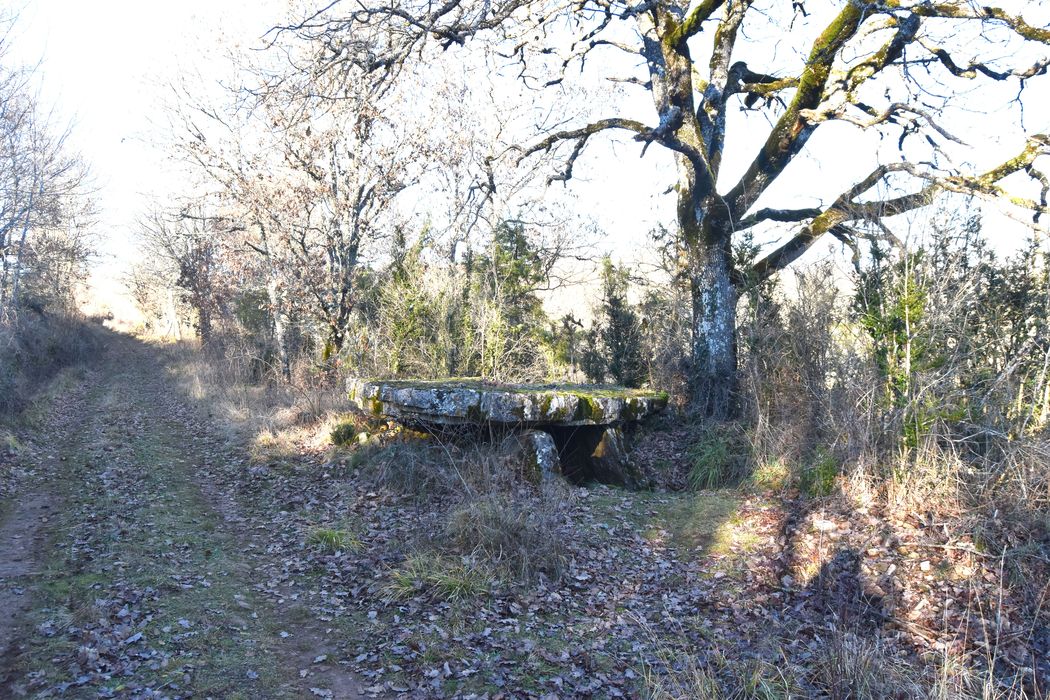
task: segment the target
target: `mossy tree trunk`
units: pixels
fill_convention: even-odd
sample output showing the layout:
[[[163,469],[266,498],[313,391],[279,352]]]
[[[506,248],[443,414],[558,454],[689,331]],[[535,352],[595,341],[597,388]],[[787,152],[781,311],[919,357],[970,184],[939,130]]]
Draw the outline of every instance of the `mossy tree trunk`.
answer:
[[[736,308],[738,293],[734,281],[732,250],[733,228],[728,210],[716,187],[721,161],[725,121],[724,110],[717,108],[718,96],[710,90],[701,96],[699,109],[696,105],[692,58],[686,38],[676,35],[677,23],[672,13],[657,13],[653,28],[644,19],[640,22],[643,32],[661,40],[648,42],[646,53],[655,108],[661,116],[661,127],[667,133],[656,135],[661,143],[670,142],[675,150],[678,174],[677,215],[685,255],[692,302],[690,403],[693,413],[716,419],[731,418],[736,412],[737,363],[736,348]],[[744,15],[742,11],[721,30],[715,41],[730,41]],[[713,75],[723,81],[728,68],[727,56],[714,58]]]
[[[727,235],[710,240],[706,238],[688,242],[689,270],[692,306],[691,384],[690,404],[695,412],[716,419],[730,418],[736,414],[737,369],[736,316],[738,292],[732,281],[733,274],[730,241]]]

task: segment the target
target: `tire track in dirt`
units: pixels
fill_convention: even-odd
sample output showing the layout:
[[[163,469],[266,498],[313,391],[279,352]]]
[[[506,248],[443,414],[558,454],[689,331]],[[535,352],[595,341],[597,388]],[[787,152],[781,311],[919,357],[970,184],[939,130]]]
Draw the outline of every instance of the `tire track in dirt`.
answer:
[[[32,606],[34,581],[40,573],[43,550],[48,546],[55,514],[61,510],[63,501],[59,494],[47,487],[53,472],[67,457],[52,452],[54,444],[36,439],[14,459],[21,468],[35,453],[39,468],[24,470],[32,476],[17,484],[0,511],[0,697],[7,697],[13,693],[15,661],[24,650],[27,636],[27,615]],[[96,378],[92,372],[86,374],[68,395],[48,397],[46,392],[37,400],[50,403],[41,427],[44,434],[77,434],[88,416],[82,406],[88,388]]]
[[[69,690],[75,696],[124,687],[122,697],[184,697],[198,694],[202,667],[216,696],[357,698],[367,694],[361,682],[337,662],[337,644],[316,621],[293,616],[251,592],[265,553],[249,546],[259,516],[253,522],[217,474],[215,463],[232,452],[217,430],[182,401],[167,378],[157,349],[130,338],[113,334],[106,357],[100,359],[92,400],[80,402],[64,419],[46,424],[37,439],[41,445],[62,445],[61,456],[44,454],[39,463],[40,484],[11,499],[0,527],[0,584],[0,637],[0,648],[8,649],[0,662],[0,697]],[[146,590],[152,598],[130,617],[141,621],[125,633],[116,618],[101,629],[93,628],[99,600],[118,601],[125,590]],[[180,668],[176,675],[156,663],[129,662],[118,687],[111,680],[120,670],[118,654],[158,658]],[[43,588],[80,590],[79,600],[60,600]],[[54,626],[55,609],[64,606],[65,622]],[[116,635],[108,648],[97,640],[105,634]],[[200,640],[179,641],[199,632]]]

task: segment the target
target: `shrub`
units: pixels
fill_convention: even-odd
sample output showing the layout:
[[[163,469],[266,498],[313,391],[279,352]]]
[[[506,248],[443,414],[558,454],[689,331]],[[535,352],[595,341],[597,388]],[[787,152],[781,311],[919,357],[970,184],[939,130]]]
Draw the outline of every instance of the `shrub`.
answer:
[[[756,466],[751,476],[751,482],[754,487],[761,490],[778,491],[782,490],[789,482],[791,474],[788,465],[781,459],[769,459]]]
[[[356,425],[351,422],[344,422],[335,426],[330,433],[331,442],[335,445],[340,446],[345,446],[353,444],[357,441],[358,430]]]
[[[802,470],[800,476],[800,490],[807,495],[819,497],[829,495],[833,490],[836,478],[839,473],[839,464],[832,454],[821,448],[817,450],[812,459]]]

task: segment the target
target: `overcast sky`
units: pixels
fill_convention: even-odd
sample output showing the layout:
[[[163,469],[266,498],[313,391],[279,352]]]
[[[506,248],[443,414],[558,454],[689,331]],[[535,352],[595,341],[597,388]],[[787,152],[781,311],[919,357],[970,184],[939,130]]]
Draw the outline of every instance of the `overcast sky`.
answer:
[[[286,14],[287,0],[184,0],[162,3],[125,0],[28,0],[21,11],[14,38],[15,53],[23,63],[41,62],[39,73],[44,105],[53,105],[60,120],[73,122],[73,145],[84,155],[94,175],[103,243],[99,269],[94,281],[97,291],[110,296],[118,287],[115,280],[134,254],[130,235],[136,219],[152,199],[179,188],[164,147],[169,135],[163,105],[168,96],[167,86],[184,74],[200,75],[202,82],[214,81],[227,74],[226,52],[237,46],[258,46],[261,35]],[[667,221],[674,211],[660,191],[675,180],[671,171],[661,181],[661,168],[668,169],[671,160],[652,151],[644,162],[638,162],[636,144],[610,150],[592,146],[577,168],[579,202],[609,235],[603,246],[626,252],[658,221]],[[868,172],[869,166],[855,146],[837,163],[810,160],[798,164],[775,192],[789,205],[798,205],[793,187],[819,179],[847,182],[855,177],[850,169]],[[1030,131],[1050,128],[1050,81],[1036,79],[1025,93]],[[977,163],[1019,148],[1018,131],[999,130],[981,134],[973,158]],[[1005,227],[1013,232],[999,240],[1016,243],[1025,234],[1019,227]],[[814,138],[835,140],[835,128],[825,128]],[[726,171],[746,165],[727,162]],[[983,117],[974,111],[974,129]]]

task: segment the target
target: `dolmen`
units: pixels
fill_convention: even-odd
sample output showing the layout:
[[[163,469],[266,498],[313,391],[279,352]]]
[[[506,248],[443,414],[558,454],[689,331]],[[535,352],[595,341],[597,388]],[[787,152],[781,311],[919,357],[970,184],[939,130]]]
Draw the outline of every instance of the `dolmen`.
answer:
[[[665,409],[668,401],[667,393],[605,385],[506,384],[470,379],[411,381],[370,380],[353,378],[348,381],[349,402],[359,411],[376,418],[390,419],[409,426],[429,431],[446,431],[457,428],[485,429],[502,438],[504,447],[518,450],[525,459],[527,475],[539,481],[562,475],[576,483],[592,480],[635,488],[641,486],[641,475],[630,463],[625,443],[625,427]]]

